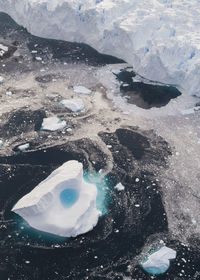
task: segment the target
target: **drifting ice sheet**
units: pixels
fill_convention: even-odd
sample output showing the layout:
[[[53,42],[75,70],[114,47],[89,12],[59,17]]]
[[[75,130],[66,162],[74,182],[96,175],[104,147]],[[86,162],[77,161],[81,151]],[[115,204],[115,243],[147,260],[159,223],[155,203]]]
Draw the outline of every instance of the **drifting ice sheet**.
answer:
[[[170,265],[170,260],[172,260],[176,258],[176,251],[172,250],[172,249],[165,246],[164,246],[157,251],[153,253],[148,256],[147,260],[142,262],[141,264],[144,270],[150,274],[155,275],[157,275],[162,274],[166,272]]]
[[[83,168],[82,164],[76,161],[68,161],[56,170],[29,193],[19,200],[12,210],[13,211],[25,219],[29,224],[31,226],[36,229],[64,237],[74,237],[92,230],[97,223],[101,212],[97,210],[96,206],[97,190],[96,186],[85,182],[83,178]]]

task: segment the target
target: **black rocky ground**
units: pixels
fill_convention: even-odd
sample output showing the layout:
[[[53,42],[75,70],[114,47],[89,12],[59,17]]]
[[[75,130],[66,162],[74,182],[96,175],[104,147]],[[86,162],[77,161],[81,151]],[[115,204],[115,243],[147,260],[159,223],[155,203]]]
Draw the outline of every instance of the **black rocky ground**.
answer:
[[[169,235],[167,218],[163,203],[160,178],[162,170],[168,167],[168,159],[171,155],[171,149],[166,141],[150,130],[145,131],[135,127],[120,127],[114,132],[104,130],[98,133],[97,138],[108,146],[113,166],[104,179],[109,189],[109,201],[107,214],[102,217],[93,231],[69,240],[61,239],[36,231],[28,229],[22,219],[10,211],[17,200],[30,191],[60,165],[69,160],[77,160],[83,163],[85,172],[95,173],[107,168],[108,157],[109,153],[100,146],[98,141],[92,140],[85,135],[77,140],[66,140],[61,132],[52,133],[52,142],[48,139],[49,134],[39,130],[42,120],[46,115],[45,108],[37,110],[22,108],[5,113],[1,116],[0,131],[0,139],[11,142],[9,151],[0,153],[0,279],[21,280],[57,280],[66,279],[115,280],[120,279],[147,280],[151,279],[176,280],[180,279],[187,280],[200,279],[200,260],[197,248],[199,244],[198,238],[191,240],[195,247],[188,247]],[[118,59],[100,54],[88,46],[60,41],[42,39],[32,36],[23,28],[14,23],[6,14],[0,13],[0,35],[3,42],[10,41],[20,50],[24,49],[24,56],[16,58],[12,55],[0,63],[0,72],[12,75],[15,71],[23,73],[37,67],[27,63],[30,59],[34,64],[37,54],[47,64],[51,64],[57,61],[65,61],[73,63],[85,63],[90,65],[101,66],[107,63],[120,63]],[[161,239],[170,247],[177,251],[177,258],[172,263],[167,273],[153,278],[144,272],[138,264],[143,247],[158,243]],[[30,136],[30,149],[20,153],[16,148],[19,143],[26,143]],[[35,77],[41,83],[47,83],[53,77],[47,75]],[[120,182],[125,186],[125,190],[119,192],[113,187]],[[131,83],[134,72],[130,73],[121,78]],[[62,144],[58,143],[55,139],[63,139]],[[73,126],[73,121],[69,117],[68,122]],[[37,53],[31,53],[37,47]],[[155,89],[149,86],[150,92]],[[145,85],[145,92],[149,89]]]

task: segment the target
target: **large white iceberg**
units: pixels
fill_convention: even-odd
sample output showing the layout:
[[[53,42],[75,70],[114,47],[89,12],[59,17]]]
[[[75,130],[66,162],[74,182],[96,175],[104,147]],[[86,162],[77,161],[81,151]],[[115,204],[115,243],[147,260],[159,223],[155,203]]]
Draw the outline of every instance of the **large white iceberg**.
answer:
[[[35,35],[50,38],[88,43],[99,51],[116,56],[125,60],[132,65],[137,72],[148,79],[166,83],[172,83],[181,86],[187,93],[200,95],[200,51],[199,36],[200,16],[200,5],[199,0],[107,0],[102,1],[92,0],[4,0],[0,0],[0,10],[8,13],[20,24],[24,26]]]
[[[165,246],[162,247],[153,253],[149,255],[145,261],[141,262],[141,264],[144,270],[150,274],[153,275],[157,275],[165,273],[168,269],[170,265],[170,260],[172,260],[176,258],[176,251],[175,251],[172,249]]]
[[[82,164],[76,161],[68,161],[54,171],[43,181],[29,193],[19,200],[12,210],[26,220],[30,226],[38,230],[64,237],[74,237],[92,230],[94,226],[96,226],[99,217],[101,213],[96,207],[97,189],[96,185],[87,183],[83,178],[83,168]]]

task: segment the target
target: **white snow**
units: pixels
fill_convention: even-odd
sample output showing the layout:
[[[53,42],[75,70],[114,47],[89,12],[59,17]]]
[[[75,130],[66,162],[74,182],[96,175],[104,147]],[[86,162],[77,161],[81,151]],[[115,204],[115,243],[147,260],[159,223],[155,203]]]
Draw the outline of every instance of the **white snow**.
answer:
[[[17,147],[19,149],[17,150],[23,151],[29,148],[30,146],[30,144],[28,143],[21,145]]]
[[[79,112],[84,110],[84,104],[82,100],[83,99],[78,98],[75,98],[71,99],[65,99],[60,102],[61,106],[62,105],[73,112]]]
[[[150,274],[154,275],[162,274],[166,272],[170,265],[170,260],[172,260],[176,258],[176,251],[175,251],[172,249],[165,246],[163,246],[158,250],[147,257],[147,260],[143,261],[141,264],[144,270]]]
[[[120,183],[118,183],[114,188],[118,190],[118,191],[122,191],[126,188]]]
[[[3,145],[3,142],[4,141],[0,140],[0,149]]]
[[[68,161],[54,171],[43,181],[29,193],[19,200],[12,210],[13,211],[23,217],[28,223],[32,227],[38,230],[65,237],[74,237],[92,230],[97,223],[101,212],[97,210],[96,205],[97,190],[96,185],[90,184],[84,181],[83,176],[83,168],[82,164],[76,161]],[[62,193],[69,191],[64,197],[70,205],[65,204],[62,200]],[[71,197],[73,200],[73,192],[77,195],[76,199],[71,203]]]
[[[88,43],[99,51],[119,57],[130,63],[139,74],[151,80],[167,83],[172,83],[181,86],[185,92],[192,94],[200,95],[200,41],[199,37],[200,15],[200,4],[199,0],[131,0],[105,0],[98,3],[94,0],[14,0],[0,0],[0,4],[1,10],[8,13],[20,24],[24,25],[32,33],[43,37]]]
[[[79,94],[88,95],[92,93],[93,92],[89,89],[83,86],[74,86],[73,89],[74,92]]]
[[[42,124],[41,130],[51,131],[62,130],[66,125],[66,121],[63,121],[56,117],[51,117],[47,118],[44,118]]]

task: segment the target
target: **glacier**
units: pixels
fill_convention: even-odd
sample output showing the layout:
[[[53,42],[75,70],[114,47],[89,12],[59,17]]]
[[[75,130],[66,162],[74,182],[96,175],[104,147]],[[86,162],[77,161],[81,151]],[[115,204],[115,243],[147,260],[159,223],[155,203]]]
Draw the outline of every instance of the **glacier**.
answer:
[[[163,246],[151,254],[143,261],[141,263],[142,266],[145,271],[152,275],[157,275],[165,273],[168,269],[170,265],[170,260],[172,260],[176,258],[176,251],[172,249],[165,246]]]
[[[200,41],[199,36],[200,16],[200,4],[199,0],[159,0],[101,0],[103,1],[89,0],[85,1],[77,0],[0,0],[0,11],[6,12],[11,16],[20,24],[27,28],[32,34],[44,37],[87,43],[101,52],[119,57],[123,59],[133,66],[134,70],[142,76],[148,79],[179,86],[183,93],[200,96]]]
[[[26,220],[29,225],[34,228],[41,231],[46,232],[63,237],[74,237],[92,230],[94,226],[96,226],[99,217],[102,213],[96,208],[97,189],[96,185],[86,182],[83,178],[83,167],[82,163],[73,160],[65,163],[50,174],[47,178],[34,188],[31,192],[27,194],[18,201],[12,209],[16,213]]]

